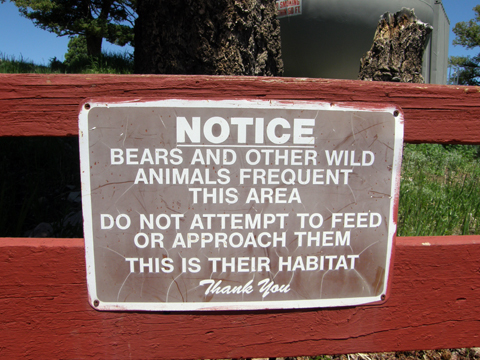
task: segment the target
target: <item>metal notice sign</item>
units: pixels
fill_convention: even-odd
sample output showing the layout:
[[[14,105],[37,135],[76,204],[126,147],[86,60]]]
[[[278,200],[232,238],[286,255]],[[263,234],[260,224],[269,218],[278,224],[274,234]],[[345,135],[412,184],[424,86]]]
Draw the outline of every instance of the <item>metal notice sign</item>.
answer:
[[[403,136],[402,114],[392,106],[339,105],[316,102],[169,100],[150,102],[96,102],[92,100],[84,103],[79,115],[82,186],[88,288],[91,305],[100,310],[212,310],[303,308],[349,306],[384,301],[387,295],[387,285],[391,266]]]

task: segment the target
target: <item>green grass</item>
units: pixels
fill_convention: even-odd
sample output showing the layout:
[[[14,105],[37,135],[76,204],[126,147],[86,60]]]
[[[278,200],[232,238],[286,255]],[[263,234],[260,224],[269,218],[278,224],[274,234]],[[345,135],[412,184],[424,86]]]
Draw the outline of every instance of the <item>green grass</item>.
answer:
[[[64,66],[65,73],[95,74],[95,73],[102,74],[129,74],[133,73],[133,56],[128,53],[109,53],[107,52],[98,57],[80,56],[70,63]]]
[[[423,144],[417,145],[405,144],[400,194],[397,235],[402,236],[457,235],[480,234],[480,163],[478,155],[478,146],[460,146],[456,145],[444,146],[436,144]]]
[[[0,52],[0,73],[35,73],[39,74],[52,73],[52,69],[48,66],[42,65],[37,65],[30,61],[22,58],[18,59],[12,56],[10,57],[4,55]]]
[[[81,74],[93,74],[97,73],[108,74],[129,74],[133,73],[133,56],[128,53],[112,53],[107,52],[98,57],[90,57],[86,56],[80,57],[71,63],[67,64],[54,58],[51,58],[48,65],[39,65],[35,64],[31,61],[22,58],[18,59],[10,55],[10,57],[0,53],[0,73],[25,73],[48,74],[54,73]]]

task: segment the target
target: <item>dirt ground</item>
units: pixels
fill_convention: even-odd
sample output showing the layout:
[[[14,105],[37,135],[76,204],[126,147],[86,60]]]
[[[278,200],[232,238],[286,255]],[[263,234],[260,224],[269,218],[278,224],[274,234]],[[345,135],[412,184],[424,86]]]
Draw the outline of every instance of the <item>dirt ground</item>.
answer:
[[[424,350],[418,351],[396,352],[374,353],[363,353],[336,355],[306,356],[278,358],[253,358],[250,360],[480,360],[480,347],[476,348],[447,349],[437,350]]]

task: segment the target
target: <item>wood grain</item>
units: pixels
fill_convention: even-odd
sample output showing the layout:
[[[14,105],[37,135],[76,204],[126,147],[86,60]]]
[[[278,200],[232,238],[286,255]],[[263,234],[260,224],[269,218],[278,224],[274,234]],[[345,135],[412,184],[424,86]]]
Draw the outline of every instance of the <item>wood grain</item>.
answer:
[[[192,313],[99,312],[89,306],[87,296],[83,239],[28,239],[6,238],[0,239],[0,270],[2,274],[0,290],[0,358],[105,358],[180,359],[262,357],[441,348],[478,346],[480,342],[480,313],[477,308],[480,295],[480,236],[451,237],[397,238],[394,269],[390,297],[384,305],[320,310]]]
[[[262,99],[315,100],[331,102],[382,103],[394,104],[402,108],[405,116],[405,142],[421,142],[480,144],[480,88],[476,87],[374,82],[345,80],[221,76],[109,75],[50,75],[0,74],[0,136],[66,136],[78,134],[77,121],[79,104],[86,98],[96,98],[108,96],[126,99],[168,99],[172,98],[193,99]]]

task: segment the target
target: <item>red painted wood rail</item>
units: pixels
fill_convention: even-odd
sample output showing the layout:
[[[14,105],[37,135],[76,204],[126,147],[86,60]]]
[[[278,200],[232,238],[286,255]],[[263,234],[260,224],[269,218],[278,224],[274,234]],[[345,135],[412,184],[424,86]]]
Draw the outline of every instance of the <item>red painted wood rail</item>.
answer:
[[[277,78],[192,76],[124,75],[10,75],[0,74],[0,106],[1,136],[33,136],[42,135],[55,136],[76,135],[78,131],[77,120],[79,103],[86,98],[110,96],[129,99],[146,98],[167,99],[171,98],[194,99],[239,99],[316,100],[332,102],[351,102],[390,103],[402,107],[405,115],[405,141],[412,142],[461,143],[468,144],[480,143],[480,87],[452,86],[352,81],[345,80]]]
[[[384,305],[321,310],[191,313],[99,312],[91,308],[87,301],[83,239],[38,239],[0,238],[0,358],[140,358],[144,359],[264,357],[480,346],[480,236],[437,237],[397,238],[392,286],[389,300]],[[0,75],[0,136],[60,136],[77,134],[77,112],[80,103],[84,98],[110,96],[132,99],[137,98],[283,99],[340,102],[349,101],[397,104],[405,113],[405,139],[409,142],[426,142],[480,144],[480,89],[476,87],[418,85],[315,79],[183,76],[36,75]]]

